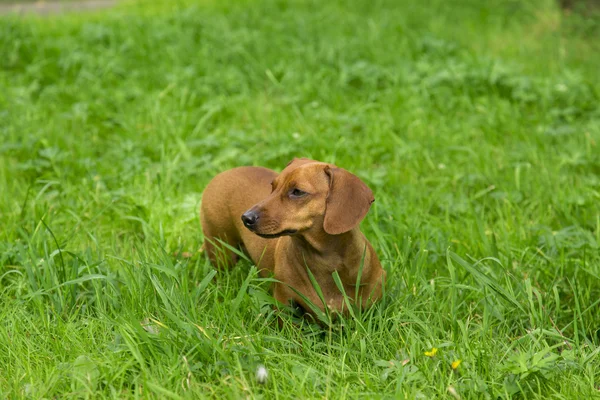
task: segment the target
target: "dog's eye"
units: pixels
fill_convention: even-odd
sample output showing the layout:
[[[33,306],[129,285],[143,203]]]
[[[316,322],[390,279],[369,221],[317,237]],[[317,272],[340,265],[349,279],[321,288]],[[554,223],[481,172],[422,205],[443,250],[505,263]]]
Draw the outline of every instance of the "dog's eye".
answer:
[[[290,197],[295,198],[299,198],[304,196],[307,195],[307,192],[305,192],[299,189],[296,188],[290,191]]]

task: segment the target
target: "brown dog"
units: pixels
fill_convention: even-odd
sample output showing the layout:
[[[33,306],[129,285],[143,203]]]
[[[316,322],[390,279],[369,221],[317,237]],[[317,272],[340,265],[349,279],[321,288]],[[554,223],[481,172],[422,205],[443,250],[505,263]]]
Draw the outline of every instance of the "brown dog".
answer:
[[[254,261],[264,277],[266,271],[272,272],[277,282],[273,289],[274,298],[283,303],[294,302],[314,315],[311,309],[297,292],[302,294],[323,311],[326,307],[333,311],[346,313],[344,298],[332,275],[337,270],[346,294],[353,303],[367,306],[379,299],[386,275],[371,245],[359,229],[359,224],[367,213],[374,199],[372,192],[358,177],[334,165],[307,159],[295,159],[279,174],[269,169],[258,167],[240,167],[220,173],[208,185],[203,194],[201,209],[201,221],[205,239],[204,246],[212,264],[231,267],[237,262],[237,254],[219,245],[219,239],[235,248],[240,247]],[[311,281],[307,267],[321,289],[325,304],[320,299]]]

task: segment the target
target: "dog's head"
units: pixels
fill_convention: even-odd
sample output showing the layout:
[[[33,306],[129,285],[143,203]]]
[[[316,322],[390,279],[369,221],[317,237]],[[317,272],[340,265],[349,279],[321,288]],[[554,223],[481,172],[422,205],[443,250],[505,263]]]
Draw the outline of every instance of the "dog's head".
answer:
[[[242,215],[242,220],[247,228],[262,237],[271,238],[305,232],[311,229],[323,229],[327,234],[336,235],[346,232],[357,226],[367,213],[374,199],[372,192],[358,177],[334,165],[303,158],[292,160],[280,174],[272,181],[272,193],[265,199],[251,208]]]

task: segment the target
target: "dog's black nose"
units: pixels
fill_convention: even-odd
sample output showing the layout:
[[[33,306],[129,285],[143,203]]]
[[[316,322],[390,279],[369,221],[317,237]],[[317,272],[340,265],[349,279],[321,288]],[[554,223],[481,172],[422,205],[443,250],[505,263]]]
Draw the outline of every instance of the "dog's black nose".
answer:
[[[241,218],[245,226],[249,228],[253,227],[256,223],[259,218],[258,214],[255,212],[251,210],[249,210],[242,215]]]

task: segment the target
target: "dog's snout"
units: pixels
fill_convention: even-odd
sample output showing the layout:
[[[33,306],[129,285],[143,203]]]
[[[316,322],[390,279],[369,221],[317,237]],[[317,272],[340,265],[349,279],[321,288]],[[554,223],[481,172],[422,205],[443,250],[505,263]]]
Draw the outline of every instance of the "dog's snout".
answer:
[[[258,214],[255,211],[249,210],[242,215],[241,218],[243,222],[246,227],[251,228],[255,225],[259,218]]]

